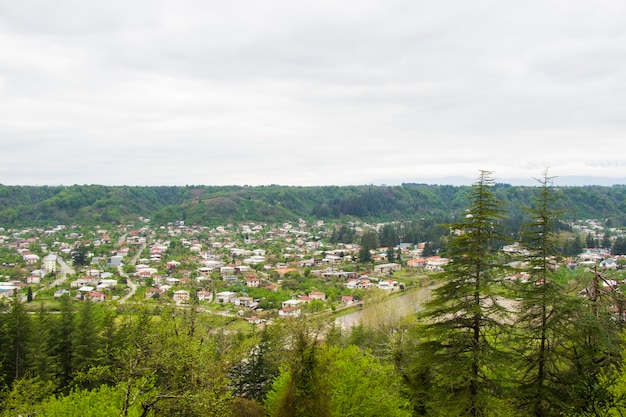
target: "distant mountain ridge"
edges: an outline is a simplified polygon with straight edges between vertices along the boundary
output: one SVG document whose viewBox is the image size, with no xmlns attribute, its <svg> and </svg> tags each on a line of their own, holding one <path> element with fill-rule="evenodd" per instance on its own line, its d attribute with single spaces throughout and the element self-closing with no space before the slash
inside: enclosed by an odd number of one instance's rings
<svg viewBox="0 0 626 417">
<path fill-rule="evenodd" d="M 0 227 L 37 226 L 79 223 L 123 223 L 135 220 L 140 216 L 152 219 L 154 223 L 161 224 L 182 219 L 189 224 L 211 226 L 235 222 L 279 222 L 306 219 L 343 220 L 358 219 L 368 221 L 415 220 L 430 218 L 442 222 L 452 221 L 466 206 L 470 186 L 436 185 L 406 183 L 394 186 L 378 186 L 374 185 L 301 187 L 273 185 L 269 186 L 113 186 L 91 185 L 55 186 L 0 186 Z M 626 185 L 593 186 L 555 186 L 567 219 L 597 218 L 610 220 L 616 225 L 626 225 Z M 520 186 L 499 182 L 495 191 L 498 198 L 503 201 L 508 216 L 518 224 L 524 215 L 524 207 L 531 204 L 536 187 Z"/>
<path fill-rule="evenodd" d="M 626 177 L 603 177 L 581 176 L 565 176 L 561 177 L 557 176 L 554 179 L 554 186 L 590 186 L 594 185 L 601 186 L 626 185 Z M 419 179 L 410 182 L 422 183 L 430 185 L 443 185 L 464 186 L 473 184 L 476 180 L 476 178 L 457 176 L 447 176 L 438 178 Z M 537 181 L 532 178 L 496 178 L 496 182 L 518 186 L 537 186 Z M 406 180 L 384 179 L 373 180 L 371 184 L 380 185 L 400 185 L 407 182 Z"/>
</svg>

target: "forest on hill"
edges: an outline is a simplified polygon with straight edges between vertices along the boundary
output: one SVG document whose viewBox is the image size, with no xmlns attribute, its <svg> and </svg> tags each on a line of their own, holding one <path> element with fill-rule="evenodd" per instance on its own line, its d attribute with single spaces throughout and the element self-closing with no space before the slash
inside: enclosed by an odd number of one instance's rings
<svg viewBox="0 0 626 417">
<path fill-rule="evenodd" d="M 399 186 L 328 186 L 306 187 L 272 185 L 268 186 L 119 186 L 89 185 L 55 186 L 0 186 L 0 224 L 4 227 L 68 224 L 124 223 L 141 217 L 150 218 L 155 225 L 184 219 L 185 223 L 213 227 L 220 224 L 252 221 L 272 223 L 302 219 L 383 221 L 420 219 L 426 217 L 444 223 L 450 222 L 462 210 L 471 187 L 465 186 L 414 184 L 403 184 Z M 591 218 L 607 220 L 609 225 L 622 226 L 626 224 L 626 185 L 609 186 L 554 187 L 566 220 L 587 219 Z M 521 224 L 535 187 L 496 184 L 494 193 L 506 206 L 510 221 Z"/>
</svg>

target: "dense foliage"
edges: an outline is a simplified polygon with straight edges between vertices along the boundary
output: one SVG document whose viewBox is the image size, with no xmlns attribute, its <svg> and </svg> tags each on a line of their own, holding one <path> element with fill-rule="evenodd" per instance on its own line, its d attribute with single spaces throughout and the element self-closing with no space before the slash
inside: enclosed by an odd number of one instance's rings
<svg viewBox="0 0 626 417">
<path fill-rule="evenodd" d="M 189 224 L 213 226 L 230 222 L 261 221 L 274 223 L 302 218 L 329 219 L 398 220 L 432 219 L 439 223 L 456 221 L 453 217 L 465 204 L 470 188 L 443 185 L 405 184 L 401 186 L 353 186 L 295 187 L 274 185 L 253 187 L 237 186 L 166 186 L 144 187 L 85 185 L 61 186 L 0 186 L 0 222 L 3 226 L 107 223 L 123 223 L 141 216 L 160 224 L 184 219 Z M 611 225 L 626 225 L 626 186 L 557 187 L 560 203 L 565 210 L 565 219 L 599 218 L 608 220 Z M 535 188 L 496 184 L 494 194 L 503 204 L 508 213 L 504 228 L 519 231 L 524 219 L 522 207 L 529 204 Z"/>
</svg>

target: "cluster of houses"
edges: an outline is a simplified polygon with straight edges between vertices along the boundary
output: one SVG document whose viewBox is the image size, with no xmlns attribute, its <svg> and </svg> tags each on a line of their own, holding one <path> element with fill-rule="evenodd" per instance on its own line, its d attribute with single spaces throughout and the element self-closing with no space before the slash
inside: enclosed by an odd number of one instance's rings
<svg viewBox="0 0 626 417">
<path fill-rule="evenodd" d="M 376 288 L 387 291 L 402 290 L 405 284 L 394 279 L 394 275 L 404 267 L 433 273 L 442 270 L 450 260 L 440 256 L 423 257 L 424 244 L 401 244 L 392 250 L 400 258 L 395 262 L 387 262 L 388 247 L 371 250 L 373 262 L 368 271 L 355 272 L 355 263 L 360 247 L 356 244 L 328 244 L 326 238 L 335 226 L 317 222 L 311 225 L 302 220 L 275 226 L 257 223 L 221 226 L 215 228 L 191 227 L 179 222 L 152 228 L 146 218 L 138 226 L 122 226 L 116 229 L 99 228 L 89 234 L 77 227 L 60 226 L 43 230 L 33 229 L 23 232 L 12 232 L 0 237 L 0 248 L 9 248 L 20 256 L 25 276 L 18 279 L 8 276 L 0 280 L 0 297 L 12 294 L 29 285 L 37 287 L 43 284 L 46 276 L 58 274 L 59 258 L 70 260 L 72 251 L 80 244 L 90 248 L 90 266 L 80 271 L 79 277 L 68 280 L 68 285 L 57 289 L 56 297 L 68 292 L 81 300 L 102 301 L 109 300 L 112 287 L 120 286 L 121 266 L 135 265 L 129 279 L 145 285 L 145 298 L 158 298 L 182 305 L 188 304 L 194 298 L 201 302 L 232 305 L 237 309 L 254 312 L 260 303 L 248 295 L 246 289 L 260 288 L 276 292 L 285 290 L 285 283 L 293 275 L 304 275 L 305 271 L 320 282 L 341 282 L 345 290 L 337 300 L 328 300 L 324 291 L 312 291 L 293 296 L 276 307 L 278 316 L 288 317 L 301 315 L 304 306 L 312 301 L 331 302 L 346 304 L 353 303 L 359 291 Z M 605 250 L 587 250 L 575 260 L 578 265 L 597 265 L 606 270 L 616 269 L 619 261 Z M 523 254 L 525 248 L 516 244 L 503 247 L 504 251 Z M 352 225 L 357 232 L 370 228 L 377 229 L 383 225 Z M 221 282 L 221 286 L 210 286 L 216 280 Z"/>
</svg>

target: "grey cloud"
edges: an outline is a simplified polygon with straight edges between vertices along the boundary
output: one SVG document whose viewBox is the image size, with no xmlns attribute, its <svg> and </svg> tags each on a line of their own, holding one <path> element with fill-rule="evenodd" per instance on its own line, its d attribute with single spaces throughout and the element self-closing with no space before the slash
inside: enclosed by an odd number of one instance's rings
<svg viewBox="0 0 626 417">
<path fill-rule="evenodd" d="M 626 7 L 616 0 L 597 3 L 537 1 L 510 4 L 497 1 L 457 2 L 363 1 L 356 7 L 330 1 L 293 3 L 277 0 L 265 2 L 82 2 L 61 2 L 6 2 L 0 5 L 0 36 L 4 55 L 0 68 L 0 140 L 11 144 L 11 151 L 0 159 L 0 175 L 31 182 L 37 178 L 27 163 L 2 169 L 6 158 L 43 161 L 50 142 L 81 155 L 97 155 L 85 163 L 60 156 L 62 169 L 40 161 L 41 179 L 72 183 L 84 178 L 97 182 L 141 182 L 193 183 L 190 178 L 207 183 L 359 183 L 378 178 L 454 175 L 473 176 L 478 168 L 519 176 L 538 175 L 534 170 L 550 165 L 558 175 L 582 171 L 601 175 L 614 174 L 623 168 L 619 162 L 607 164 L 586 149 L 590 142 L 619 149 L 624 131 L 624 39 L 626 32 L 621 21 Z"/>
</svg>

